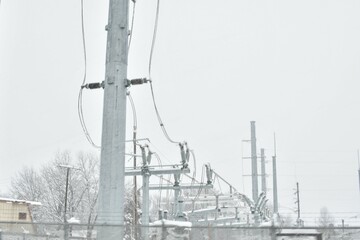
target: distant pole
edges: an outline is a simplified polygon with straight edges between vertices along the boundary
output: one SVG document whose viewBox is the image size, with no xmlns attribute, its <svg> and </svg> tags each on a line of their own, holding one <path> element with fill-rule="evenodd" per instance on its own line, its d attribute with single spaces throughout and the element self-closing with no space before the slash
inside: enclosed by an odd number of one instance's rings
<svg viewBox="0 0 360 240">
<path fill-rule="evenodd" d="M 277 214 L 278 212 L 278 201 L 277 184 L 277 177 L 276 160 L 276 156 L 274 156 L 272 157 L 273 173 L 273 195 L 274 213 Z"/>
<path fill-rule="evenodd" d="M 360 190 L 360 158 L 359 149 L 357 150 L 358 158 L 358 166 L 359 166 L 358 170 L 359 184 L 359 192 Z"/>
<path fill-rule="evenodd" d="M 265 155 L 265 149 L 261 148 L 261 172 L 262 188 L 262 192 L 267 193 L 266 178 L 266 172 Z"/>
<path fill-rule="evenodd" d="M 300 209 L 300 204 L 299 189 L 299 184 L 297 181 L 296 185 L 296 189 L 297 203 L 297 212 L 298 214 L 297 221 L 300 226 L 301 217 L 300 219 L 301 214 Z"/>
<path fill-rule="evenodd" d="M 64 223 L 67 223 L 67 217 L 66 219 L 67 209 L 67 201 L 68 193 L 68 189 L 69 175 L 70 169 L 68 166 L 66 173 L 66 180 L 65 195 L 64 211 Z"/>
<path fill-rule="evenodd" d="M 133 178 L 134 190 L 134 210 L 133 215 L 134 213 L 133 220 L 134 218 L 133 227 L 134 225 L 133 237 L 136 239 L 138 239 L 138 230 L 136 227 L 138 223 L 138 210 L 137 212 L 138 204 L 137 185 L 137 177 L 136 174 Z M 134 159 L 133 166 L 135 170 L 136 168 L 137 162 L 136 155 L 137 151 L 136 140 L 136 136 L 137 130 L 136 126 L 134 126 L 133 133 L 133 147 Z"/>
<path fill-rule="evenodd" d="M 149 237 L 149 211 L 150 211 L 149 207 L 150 203 L 149 194 L 149 186 L 150 174 L 149 172 L 145 172 L 142 176 L 143 176 L 143 185 L 142 187 L 143 191 L 143 195 L 142 214 L 142 233 L 143 239 L 148 239 Z"/>
<path fill-rule="evenodd" d="M 276 141 L 275 132 L 274 134 L 274 156 L 272 157 L 273 173 L 273 197 L 274 213 L 277 214 L 278 212 L 278 201 L 277 184 L 277 174 L 276 157 Z"/>
<path fill-rule="evenodd" d="M 108 25 L 106 26 L 107 34 L 106 67 L 104 86 L 104 94 L 103 117 L 101 152 L 100 177 L 100 181 L 98 203 L 98 214 L 97 223 L 105 225 L 119 225 L 115 227 L 99 227 L 97 237 L 98 240 L 114 240 L 123 239 L 124 235 L 124 219 L 125 167 L 125 140 L 126 118 L 126 90 L 125 81 L 127 78 L 128 25 L 128 12 L 129 0 L 110 0 L 109 7 Z"/>
<path fill-rule="evenodd" d="M 65 168 L 66 168 L 66 183 L 65 188 L 64 211 L 64 239 L 67 240 L 69 236 L 68 235 L 68 225 L 66 214 L 67 216 L 67 211 L 68 193 L 68 189 L 69 181 L 70 169 L 75 169 L 80 170 L 72 166 L 68 165 L 58 165 L 58 167 Z"/>
<path fill-rule="evenodd" d="M 66 216 L 67 210 L 67 204 L 68 186 L 69 176 L 70 168 L 67 168 L 66 181 L 65 197 L 64 210 L 64 240 L 67 240 L 68 239 L 68 235 L 67 220 Z"/>
<path fill-rule="evenodd" d="M 256 201 L 258 197 L 258 181 L 257 162 L 257 155 L 256 142 L 256 138 L 255 121 L 251 121 L 251 151 L 252 169 L 252 195 L 253 201 Z"/>
</svg>

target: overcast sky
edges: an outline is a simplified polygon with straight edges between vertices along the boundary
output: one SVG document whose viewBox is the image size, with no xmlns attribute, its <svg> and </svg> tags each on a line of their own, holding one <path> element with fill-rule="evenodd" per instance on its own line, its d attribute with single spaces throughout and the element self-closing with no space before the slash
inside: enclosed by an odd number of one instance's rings
<svg viewBox="0 0 360 240">
<path fill-rule="evenodd" d="M 161 0 L 159 23 L 152 68 L 152 76 L 158 107 L 171 138 L 181 141 L 186 140 L 197 155 L 198 174 L 203 163 L 210 162 L 213 168 L 241 191 L 251 196 L 251 178 L 243 176 L 251 173 L 249 160 L 242 160 L 242 156 L 249 156 L 250 144 L 241 142 L 250 138 L 250 121 L 256 121 L 258 146 L 266 149 L 267 160 L 273 155 L 273 132 L 277 137 L 278 175 L 280 210 L 286 212 L 294 208 L 294 189 L 299 181 L 301 204 L 305 222 L 326 205 L 339 224 L 346 214 L 346 222 L 359 220 L 349 217 L 357 215 L 360 209 L 357 150 L 360 146 L 360 95 L 360 2 L 356 0 L 304 0 L 300 1 L 278 0 L 227 0 L 223 1 L 207 0 L 188 1 Z M 81 151 L 97 151 L 86 141 L 77 114 L 77 98 L 84 72 L 84 61 L 82 47 L 80 0 L 49 1 L 45 0 L 2 0 L 0 7 L 0 160 L 0 193 L 6 193 L 12 176 L 24 166 L 38 167 L 51 160 L 58 151 L 69 150 L 75 154 Z M 99 82 L 104 79 L 108 1 L 91 1 L 85 1 L 85 29 L 88 66 L 87 82 Z M 138 0 L 131 48 L 129 55 L 129 78 L 148 77 L 148 63 L 156 5 L 156 0 Z M 133 86 L 130 90 L 135 102 L 138 117 L 139 137 L 151 138 L 152 148 L 160 153 L 163 163 L 178 163 L 180 159 L 178 147 L 167 142 L 160 131 L 152 105 L 149 85 Z M 84 115 L 91 135 L 96 143 L 100 145 L 103 95 L 103 90 L 84 91 Z M 131 137 L 131 111 L 128 107 L 128 136 Z M 270 160 L 266 166 L 270 174 L 271 164 Z M 271 175 L 268 180 L 271 189 Z"/>
</svg>

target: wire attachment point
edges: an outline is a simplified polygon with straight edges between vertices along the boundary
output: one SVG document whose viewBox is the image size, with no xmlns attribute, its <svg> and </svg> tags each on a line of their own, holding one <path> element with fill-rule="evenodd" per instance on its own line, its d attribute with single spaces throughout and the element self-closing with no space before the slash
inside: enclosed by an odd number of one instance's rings
<svg viewBox="0 0 360 240">
<path fill-rule="evenodd" d="M 82 90 L 84 88 L 91 89 L 104 88 L 104 81 L 100 83 L 91 83 L 85 84 L 81 86 Z"/>
<path fill-rule="evenodd" d="M 146 78 L 137 78 L 133 79 L 130 79 L 132 80 L 126 79 L 125 81 L 125 85 L 126 87 L 130 87 L 132 85 L 139 85 L 150 82 L 152 80 L 150 80 Z"/>
</svg>

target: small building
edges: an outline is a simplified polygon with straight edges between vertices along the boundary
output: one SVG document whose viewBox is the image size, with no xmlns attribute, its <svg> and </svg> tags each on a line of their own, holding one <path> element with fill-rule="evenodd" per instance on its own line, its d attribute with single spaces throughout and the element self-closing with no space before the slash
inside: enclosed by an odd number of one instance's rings
<svg viewBox="0 0 360 240">
<path fill-rule="evenodd" d="M 23 233 L 36 234 L 36 227 L 32 224 L 33 220 L 31 210 L 31 206 L 40 206 L 42 203 L 37 202 L 22 200 L 7 198 L 0 197 L 0 230 L 4 232 L 19 233 Z"/>
</svg>

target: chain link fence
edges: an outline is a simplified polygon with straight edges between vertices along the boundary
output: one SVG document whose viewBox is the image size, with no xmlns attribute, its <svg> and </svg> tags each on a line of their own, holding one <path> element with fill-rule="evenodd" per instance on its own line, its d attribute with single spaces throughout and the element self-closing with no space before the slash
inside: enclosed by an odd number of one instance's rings
<svg viewBox="0 0 360 240">
<path fill-rule="evenodd" d="M 113 225 L 97 225 L 75 224 L 47 223 L 2 222 L 0 222 L 0 240 L 73 240 L 78 239 L 91 240 L 95 240 L 101 235 L 100 239 L 148 240 L 173 240 L 177 239 L 190 240 L 213 240 L 217 239 L 222 240 L 291 240 L 297 239 L 302 240 L 351 240 L 360 239 L 360 227 L 348 227 L 320 228 L 316 227 L 290 228 L 262 227 L 236 226 L 227 225 L 221 226 L 208 225 L 174 224 L 158 224 L 147 227 L 138 225 L 136 226 L 129 225 L 125 226 Z"/>
</svg>

